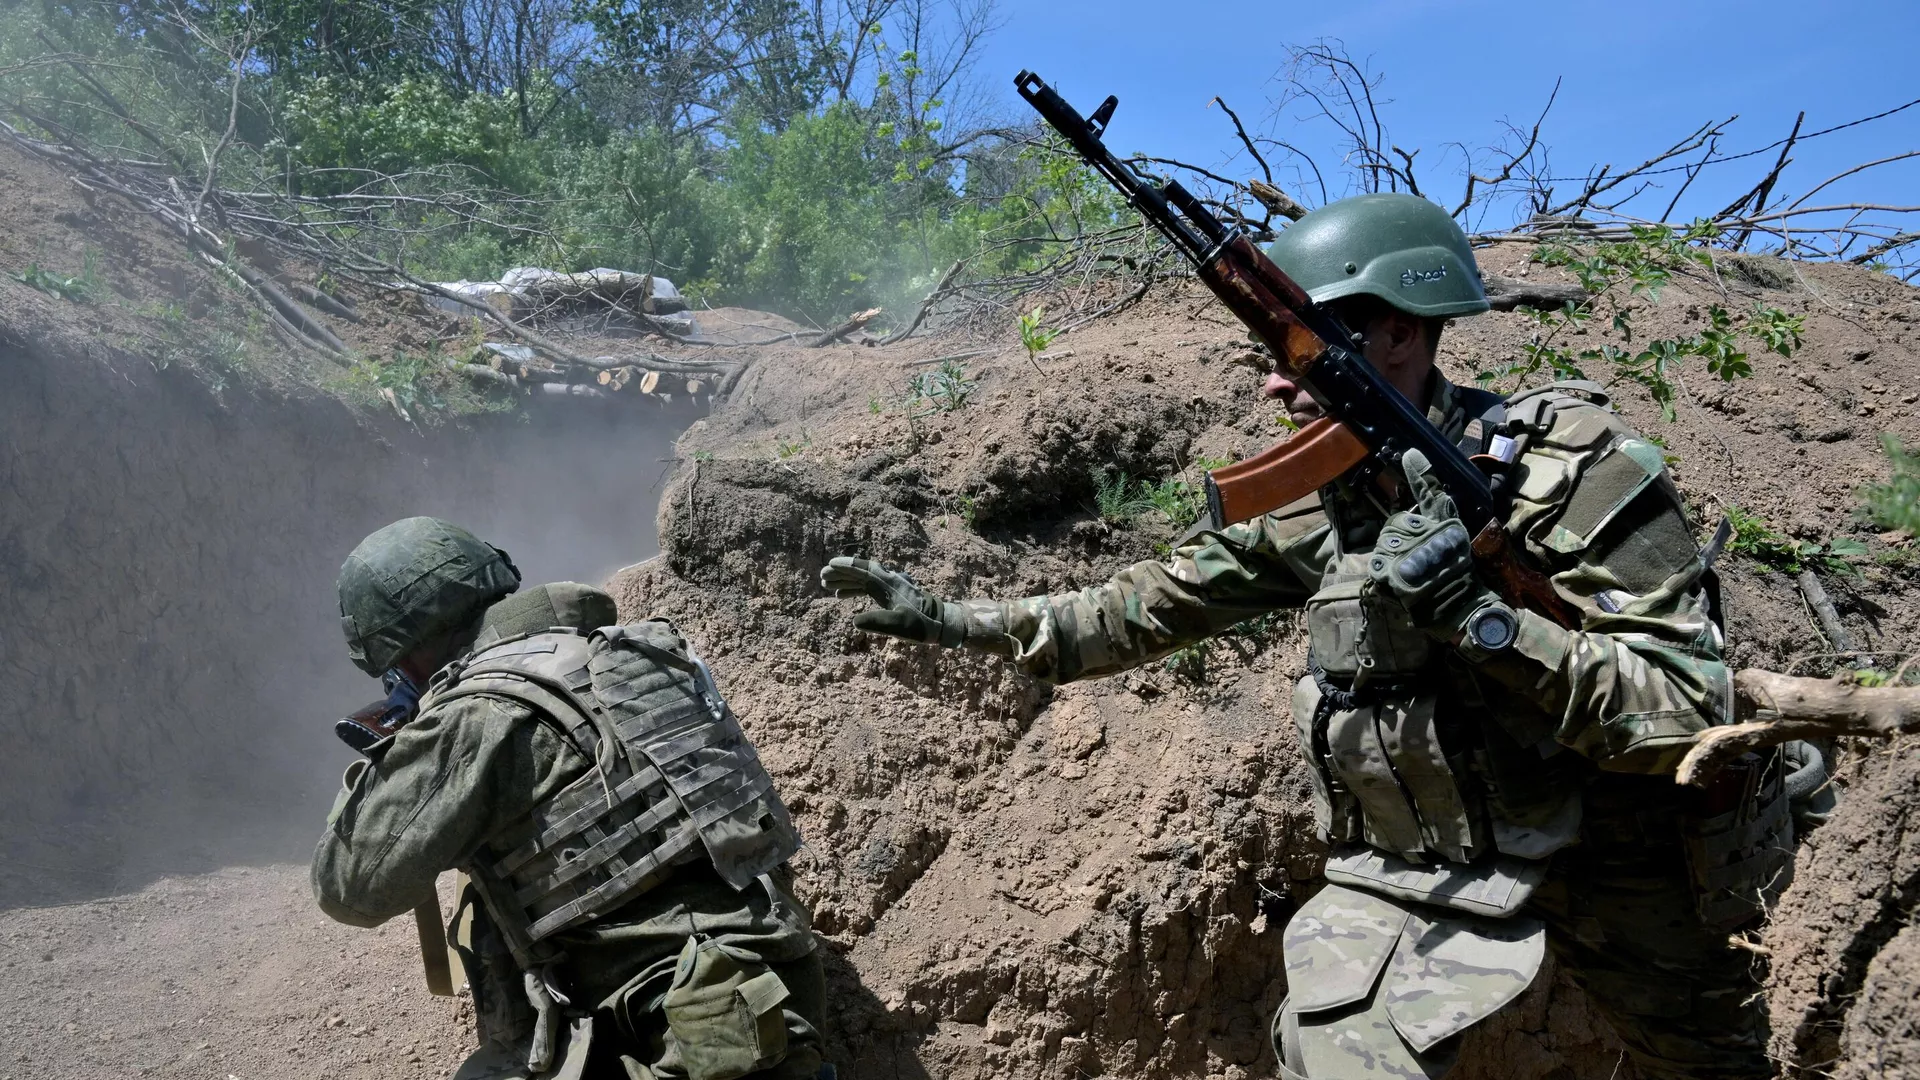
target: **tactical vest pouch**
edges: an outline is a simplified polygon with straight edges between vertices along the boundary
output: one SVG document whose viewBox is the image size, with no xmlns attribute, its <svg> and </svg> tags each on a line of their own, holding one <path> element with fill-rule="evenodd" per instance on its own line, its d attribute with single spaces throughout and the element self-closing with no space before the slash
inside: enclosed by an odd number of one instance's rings
<svg viewBox="0 0 1920 1080">
<path fill-rule="evenodd" d="M 750 955 L 718 944 L 710 939 L 690 938 L 682 949 L 673 980 L 665 996 L 662 1008 L 690 1080 L 732 1080 L 778 1063 L 787 1053 L 787 1029 L 783 1005 L 790 993 L 778 975 Z"/>
<path fill-rule="evenodd" d="M 1381 892 L 1398 899 L 1441 906 L 1488 917 L 1503 918 L 1516 914 L 1544 879 L 1548 863 L 1498 855 L 1474 863 L 1416 864 L 1376 850 L 1357 845 L 1335 850 L 1328 858 L 1324 875 L 1331 882 Z"/>
<path fill-rule="evenodd" d="M 1282 945 L 1290 994 L 1275 1025 L 1293 1046 L 1282 1048 L 1282 1059 L 1300 1063 L 1306 1076 L 1394 1075 L 1437 1076 L 1444 1072 L 1451 1052 L 1441 1044 L 1509 1004 L 1533 982 L 1545 956 L 1545 926 L 1538 918 L 1493 919 L 1408 905 L 1397 899 L 1332 883 L 1307 902 L 1289 922 Z"/>
<path fill-rule="evenodd" d="M 1307 601 L 1308 625 L 1316 659 L 1328 673 L 1349 680 L 1364 670 L 1367 678 L 1389 678 L 1418 674 L 1428 667 L 1433 653 L 1433 640 L 1412 624 L 1398 604 L 1387 597 L 1370 595 L 1366 556 L 1345 555 L 1338 557 L 1340 568 L 1325 578 L 1322 589 Z"/>
<path fill-rule="evenodd" d="M 1723 770 L 1700 796 L 1701 807 L 1681 820 L 1681 837 L 1694 887 L 1696 907 L 1703 921 L 1714 930 L 1731 931 L 1763 915 L 1784 891 L 1792 879 L 1794 843 L 1789 801 L 1783 784 L 1780 753 L 1772 750 L 1763 756 L 1751 754 Z"/>
</svg>

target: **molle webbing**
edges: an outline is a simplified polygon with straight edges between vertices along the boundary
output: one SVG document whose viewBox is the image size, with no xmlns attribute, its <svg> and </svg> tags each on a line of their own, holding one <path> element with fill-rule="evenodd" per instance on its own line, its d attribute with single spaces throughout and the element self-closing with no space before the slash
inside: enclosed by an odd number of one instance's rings
<svg viewBox="0 0 1920 1080">
<path fill-rule="evenodd" d="M 799 839 L 743 733 L 698 662 L 664 623 L 596 631 L 591 639 L 562 628 L 490 642 L 482 652 L 452 669 L 432 693 L 436 702 L 480 693 L 520 701 L 558 729 L 595 766 L 534 809 L 526 820 L 489 839 L 476 856 L 472 874 L 516 958 L 524 967 L 539 963 L 549 950 L 543 940 L 611 913 L 664 880 L 676 867 L 706 855 L 737 889 L 791 856 Z M 759 841 L 742 854 L 741 837 Z"/>
</svg>

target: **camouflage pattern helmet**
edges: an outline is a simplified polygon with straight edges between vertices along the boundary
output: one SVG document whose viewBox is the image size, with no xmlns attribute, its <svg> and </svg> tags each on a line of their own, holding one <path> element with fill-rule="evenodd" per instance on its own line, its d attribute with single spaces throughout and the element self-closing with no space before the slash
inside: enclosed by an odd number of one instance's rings
<svg viewBox="0 0 1920 1080">
<path fill-rule="evenodd" d="M 1313 211 L 1285 229 L 1269 247 L 1270 258 L 1320 303 L 1360 294 L 1375 296 L 1411 315 L 1433 318 L 1478 314 L 1489 310 L 1477 264 L 1464 232 L 1443 209 L 1423 197 L 1402 193 L 1378 193 L 1343 199 Z"/>
<path fill-rule="evenodd" d="M 437 518 L 415 517 L 398 521 L 372 533 L 357 546 L 342 565 L 337 585 L 342 622 L 352 661 L 366 673 L 378 675 L 391 668 L 397 660 L 421 644 L 461 627 L 492 603 L 519 588 L 520 574 L 505 552 L 482 541 L 467 530 Z"/>
</svg>

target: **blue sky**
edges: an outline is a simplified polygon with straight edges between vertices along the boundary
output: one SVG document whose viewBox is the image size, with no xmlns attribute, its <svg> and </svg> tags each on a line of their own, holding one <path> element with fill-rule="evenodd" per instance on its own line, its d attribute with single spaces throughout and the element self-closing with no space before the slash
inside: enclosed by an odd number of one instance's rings
<svg viewBox="0 0 1920 1080">
<path fill-rule="evenodd" d="M 1604 5 L 1476 0 L 1366 0 L 1320 5 L 1220 0 L 1202 5 L 1132 0 L 1003 0 L 1002 26 L 987 44 L 978 69 L 983 79 L 1009 87 L 1017 70 L 1030 66 L 1086 112 L 1111 92 L 1122 100 L 1108 137 L 1115 147 L 1210 165 L 1226 164 L 1238 147 L 1227 117 L 1206 103 L 1218 93 L 1252 126 L 1328 147 L 1327 131 L 1272 112 L 1270 104 L 1285 45 L 1338 37 L 1352 55 L 1383 74 L 1384 118 L 1394 143 L 1419 148 L 1423 186 L 1450 204 L 1462 183 L 1459 154 L 1437 161 L 1452 141 L 1480 147 L 1499 140 L 1503 118 L 1529 128 L 1558 76 L 1565 80 L 1544 132 L 1556 174 L 1582 174 L 1592 164 L 1633 165 L 1709 119 L 1741 114 L 1721 146 L 1734 153 L 1784 138 L 1801 108 L 1810 132 L 1920 98 L 1913 49 L 1920 41 L 1920 0 L 1826 0 L 1816 3 L 1620 0 Z M 1920 106 L 1898 116 L 1801 144 L 1781 186 L 1796 194 L 1850 165 L 1920 147 Z M 1772 163 L 1772 155 L 1707 169 L 1674 216 L 1714 211 L 1751 187 Z M 1920 158 L 1870 172 L 1820 195 L 1819 199 L 1920 202 Z M 1026 108 L 1007 90 L 1011 116 Z M 1320 155 L 1323 169 L 1338 160 L 1332 151 Z M 1644 211 L 1651 216 L 1666 205 L 1664 196 Z"/>
</svg>

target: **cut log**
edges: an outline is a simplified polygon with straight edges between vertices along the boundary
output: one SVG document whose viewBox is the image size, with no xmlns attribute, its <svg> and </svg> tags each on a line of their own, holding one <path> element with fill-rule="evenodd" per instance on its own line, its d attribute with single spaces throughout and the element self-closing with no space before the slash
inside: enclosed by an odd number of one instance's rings
<svg viewBox="0 0 1920 1080">
<path fill-rule="evenodd" d="M 604 398 L 608 395 L 598 388 L 583 384 L 543 382 L 535 384 L 538 392 L 547 396 L 570 396 L 594 398 Z"/>
<path fill-rule="evenodd" d="M 703 390 L 703 383 L 698 379 L 686 381 L 686 392 L 690 395 L 697 395 Z"/>
<path fill-rule="evenodd" d="M 1568 303 L 1580 304 L 1590 297 L 1585 289 L 1576 284 L 1538 282 L 1487 274 L 1483 279 L 1489 302 L 1494 311 L 1511 311 L 1521 306 L 1526 306 L 1541 310 L 1556 310 Z"/>
<path fill-rule="evenodd" d="M 840 340 L 862 328 L 874 318 L 882 313 L 883 308 L 873 308 L 855 314 L 845 322 L 807 342 L 808 347 L 822 347 Z"/>
<path fill-rule="evenodd" d="M 648 370 L 641 376 L 639 388 L 642 393 L 653 394 L 656 390 L 660 381 L 660 372 Z"/>
<path fill-rule="evenodd" d="M 1823 679 L 1790 676 L 1757 669 L 1742 669 L 1734 678 L 1736 724 L 1711 728 L 1694 736 L 1693 744 L 1678 768 L 1676 778 L 1680 783 L 1704 786 L 1720 769 L 1744 753 L 1802 739 L 1847 736 L 1889 737 L 1920 733 L 1920 686 L 1868 687 L 1845 678 Z"/>
</svg>

